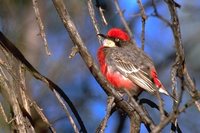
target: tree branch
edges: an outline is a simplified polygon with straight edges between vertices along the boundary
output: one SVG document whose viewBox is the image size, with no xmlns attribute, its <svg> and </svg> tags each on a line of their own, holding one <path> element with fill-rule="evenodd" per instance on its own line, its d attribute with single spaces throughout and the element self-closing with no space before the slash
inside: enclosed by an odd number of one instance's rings
<svg viewBox="0 0 200 133">
<path fill-rule="evenodd" d="M 183 107 L 176 112 L 172 112 L 168 117 L 157 125 L 152 132 L 152 133 L 156 133 L 161 132 L 161 131 L 163 128 L 164 127 L 173 119 L 178 117 L 180 113 L 184 112 L 184 111 L 194 104 L 195 100 L 193 99 L 189 101 L 188 101 Z M 199 99 L 195 99 L 198 100 L 200 99 L 200 98 L 197 98 Z"/>
<path fill-rule="evenodd" d="M 142 48 L 144 51 L 145 39 L 145 25 L 147 17 L 147 16 L 145 12 L 145 10 L 141 1 L 142 0 L 137 0 L 137 2 L 139 6 L 141 14 L 142 20 L 142 31 L 141 36 Z"/>
<path fill-rule="evenodd" d="M 80 125 L 81 129 L 83 132 L 87 132 L 85 127 L 76 109 L 71 101 L 61 88 L 58 86 L 56 84 L 46 77 L 42 75 L 28 62 L 22 54 L 8 39 L 0 32 L 0 45 L 6 50 L 10 53 L 26 67 L 29 71 L 35 78 L 40 80 L 44 82 L 47 86 L 48 85 L 51 90 L 51 91 L 55 91 L 54 90 L 58 92 L 60 96 L 64 99 L 71 109 L 75 116 L 77 120 Z"/>
<path fill-rule="evenodd" d="M 168 6 L 171 16 L 172 27 L 170 28 L 172 29 L 175 41 L 176 51 L 176 61 L 174 65 L 175 66 L 177 66 L 177 75 L 180 79 L 182 83 L 188 84 L 189 88 L 188 91 L 192 98 L 195 99 L 195 97 L 199 97 L 198 90 L 195 86 L 194 82 L 192 81 L 190 76 L 189 75 L 185 62 L 185 59 L 183 47 L 182 43 L 181 34 L 180 26 L 178 17 L 176 8 L 181 6 L 177 3 L 173 1 L 175 0 L 165 0 L 165 1 Z M 200 107 L 199 109 L 200 104 L 197 100 L 195 103 L 195 104 L 198 110 L 200 111 Z M 177 6 L 178 5 L 180 6 Z"/>
<path fill-rule="evenodd" d="M 68 119 L 69 119 L 69 121 L 73 128 L 75 133 L 79 133 L 79 131 L 74 121 L 67 108 L 65 104 L 61 98 L 61 97 L 57 91 L 53 90 L 53 91 L 55 94 L 55 95 L 63 108 L 64 109 Z"/>
<path fill-rule="evenodd" d="M 95 16 L 94 6 L 93 5 L 92 0 L 88 0 L 87 4 L 88 2 L 88 8 L 91 19 L 95 29 L 96 33 L 97 34 L 101 33 L 100 32 L 98 23 Z"/>
<path fill-rule="evenodd" d="M 99 0 L 96 0 L 96 6 L 99 10 L 102 20 L 105 26 L 106 25 L 107 27 L 108 23 L 105 17 L 104 12 L 105 10 L 100 3 Z"/>
<path fill-rule="evenodd" d="M 127 23 L 121 10 L 119 6 L 118 0 L 114 0 L 114 3 L 118 13 L 123 24 L 125 28 L 132 40 L 133 40 L 134 44 L 136 43 L 132 32 L 131 31 Z"/>
<path fill-rule="evenodd" d="M 96 131 L 96 133 L 102 133 L 106 132 L 104 131 L 106 127 L 108 120 L 112 112 L 111 112 L 114 105 L 115 107 L 114 98 L 113 96 L 108 96 L 107 101 L 107 105 L 106 114 L 103 120 L 100 124 Z"/>
<path fill-rule="evenodd" d="M 44 26 L 42 20 L 40 16 L 40 14 L 38 6 L 38 1 L 36 0 L 32 0 L 34 12 L 35 12 L 36 20 L 38 24 L 40 31 L 40 35 L 42 38 L 44 42 L 44 46 L 46 51 L 46 54 L 50 56 L 51 54 L 51 52 L 49 50 L 47 41 L 46 36 L 44 29 Z"/>
<path fill-rule="evenodd" d="M 17 131 L 21 133 L 22 131 L 22 133 L 26 133 L 26 128 L 24 120 L 23 115 L 20 108 L 19 103 L 17 99 L 16 93 L 14 92 L 14 88 L 11 87 L 13 87 L 9 82 L 4 79 L 7 79 L 2 77 L 4 77 L 0 72 L 0 86 L 1 92 L 4 98 L 5 97 L 7 99 L 9 104 L 13 106 L 11 108 L 12 113 L 12 117 L 14 118 L 12 122 L 12 124 L 15 128 L 12 129 L 15 131 Z"/>
</svg>

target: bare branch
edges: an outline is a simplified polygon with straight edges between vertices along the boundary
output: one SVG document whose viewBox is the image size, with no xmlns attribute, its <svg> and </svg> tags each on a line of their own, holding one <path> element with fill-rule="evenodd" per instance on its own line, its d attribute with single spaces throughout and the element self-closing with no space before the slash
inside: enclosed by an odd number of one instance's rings
<svg viewBox="0 0 200 133">
<path fill-rule="evenodd" d="M 35 13 L 36 19 L 40 30 L 40 34 L 44 42 L 44 46 L 46 51 L 46 54 L 50 56 L 51 54 L 51 52 L 49 50 L 47 41 L 46 36 L 44 29 L 44 27 L 40 14 L 38 6 L 38 1 L 36 0 L 32 0 L 33 6 Z"/>
<path fill-rule="evenodd" d="M 66 102 L 68 104 L 77 120 L 80 125 L 80 126 L 83 131 L 83 132 L 87 132 L 86 131 L 85 127 L 76 109 L 71 101 L 68 97 L 63 91 L 62 89 L 49 79 L 38 72 L 25 58 L 22 54 L 8 39 L 0 32 L 0 45 L 6 50 L 10 53 L 25 66 L 28 71 L 37 79 L 41 80 L 43 82 L 47 85 L 48 85 L 51 90 L 51 91 L 56 90 L 60 95 Z"/>
<path fill-rule="evenodd" d="M 21 101 L 23 105 L 23 106 L 29 114 L 31 114 L 29 102 L 28 104 L 28 100 L 25 93 L 26 88 L 25 81 L 25 76 L 24 78 L 25 74 L 25 69 L 23 65 L 23 64 L 19 66 L 19 73 L 20 83 L 20 87 L 19 91 L 21 96 L 20 99 L 21 97 Z"/>
<path fill-rule="evenodd" d="M 8 123 L 8 119 L 6 114 L 5 113 L 4 109 L 1 103 L 0 104 L 0 113 L 2 116 L 5 122 Z"/>
<path fill-rule="evenodd" d="M 75 133 L 79 133 L 79 131 L 74 121 L 67 108 L 64 102 L 57 91 L 53 90 L 54 93 L 60 103 L 64 110 L 69 120 L 69 121 L 73 128 Z"/>
<path fill-rule="evenodd" d="M 195 100 L 193 99 L 189 101 L 180 109 L 176 112 L 171 113 L 168 117 L 157 125 L 152 132 L 152 133 L 156 133 L 160 132 L 163 128 L 164 127 L 173 119 L 178 117 L 180 113 L 185 112 L 186 108 L 187 109 L 194 104 L 195 101 L 200 99 L 200 98 Z"/>
<path fill-rule="evenodd" d="M 108 23 L 105 17 L 104 12 L 105 11 L 103 7 L 100 5 L 99 0 L 96 0 L 96 6 L 99 10 L 102 20 L 105 26 L 106 25 L 107 27 Z"/>
<path fill-rule="evenodd" d="M 194 83 L 189 74 L 187 69 L 185 69 L 184 73 L 185 71 L 184 75 L 185 74 L 186 83 L 187 81 L 186 85 L 188 85 L 189 89 L 190 87 L 189 93 L 193 99 L 196 99 L 196 97 L 200 97 L 199 92 Z M 195 101 L 195 104 L 199 112 L 200 112 L 200 102 L 199 101 Z"/>
<path fill-rule="evenodd" d="M 96 133 L 104 133 L 104 131 L 106 127 L 108 120 L 111 114 L 111 111 L 115 103 L 114 102 L 114 97 L 112 96 L 108 96 L 107 101 L 107 107 L 106 114 L 103 120 L 99 126 L 96 131 Z"/>
<path fill-rule="evenodd" d="M 103 25 L 108 25 L 108 23 L 105 17 L 104 12 L 105 11 L 101 6 L 98 8 L 103 22 L 105 24 Z"/>
<path fill-rule="evenodd" d="M 171 27 L 173 25 L 169 22 L 170 21 L 164 18 L 164 17 L 160 15 L 157 9 L 157 7 L 155 1 L 156 0 L 152 0 L 152 6 L 154 10 L 154 14 L 151 15 L 155 17 L 156 17 L 165 23 L 169 26 Z"/>
<path fill-rule="evenodd" d="M 79 47 L 75 46 L 74 47 L 73 46 L 70 54 L 69 57 L 71 60 L 78 52 L 78 48 Z"/>
<path fill-rule="evenodd" d="M 98 23 L 95 16 L 94 6 L 93 5 L 92 0 L 88 0 L 87 4 L 88 2 L 88 8 L 90 16 L 91 19 L 97 35 L 98 34 L 100 33 L 100 32 Z M 100 45 L 101 44 L 100 37 L 98 35 L 99 40 Z"/>
<path fill-rule="evenodd" d="M 188 88 L 189 93 L 193 99 L 195 99 L 194 95 L 199 97 L 197 89 L 194 84 L 194 83 L 191 79 L 188 72 L 187 68 L 185 64 L 185 60 L 183 47 L 182 43 L 180 27 L 179 20 L 177 13 L 176 6 L 177 8 L 179 4 L 175 2 L 172 0 L 165 0 L 166 4 L 167 3 L 171 16 L 172 27 L 170 28 L 172 29 L 175 41 L 176 51 L 176 60 L 174 65 L 177 66 L 177 76 L 180 78 L 181 82 L 189 85 L 189 90 Z M 199 104 L 197 100 L 195 103 L 195 106 L 196 104 L 198 110 L 200 111 L 199 108 L 200 102 Z M 187 80 L 184 80 L 185 79 Z"/>
<path fill-rule="evenodd" d="M 142 0 L 137 0 L 137 2 L 139 6 L 141 14 L 142 20 L 142 31 L 141 36 L 142 48 L 144 51 L 145 39 L 145 25 L 147 17 L 147 16 L 145 12 L 145 10 L 141 1 Z"/>
<path fill-rule="evenodd" d="M 119 6 L 118 0 L 114 0 L 115 5 L 118 13 L 123 24 L 130 37 L 131 37 L 134 43 L 135 44 L 136 44 L 133 34 L 127 23 L 121 10 Z"/>
<path fill-rule="evenodd" d="M 87 4 L 88 2 L 88 8 L 89 12 L 92 22 L 97 34 L 99 34 L 100 33 L 99 28 L 99 26 L 95 16 L 94 6 L 93 5 L 92 0 L 88 0 Z"/>
<path fill-rule="evenodd" d="M 24 122 L 23 115 L 19 106 L 19 104 L 17 100 L 17 97 L 11 85 L 6 81 L 5 80 L 5 79 L 1 73 L 0 76 L 0 84 L 1 92 L 3 96 L 3 97 L 7 98 L 8 101 L 11 106 L 12 104 L 12 110 L 14 119 L 13 119 L 12 123 L 19 132 L 21 132 L 25 133 L 26 131 L 26 127 Z"/>
<path fill-rule="evenodd" d="M 156 95 L 158 99 L 159 103 L 160 117 L 160 121 L 163 121 L 165 118 L 164 108 L 163 105 L 164 107 L 163 103 L 163 99 L 162 99 L 158 90 L 156 90 Z"/>
<path fill-rule="evenodd" d="M 30 100 L 28 101 L 32 103 L 29 105 L 32 106 L 34 108 L 43 121 L 44 123 L 48 125 L 50 130 L 51 130 L 52 133 L 56 133 L 56 131 L 55 130 L 49 122 L 45 115 L 43 113 L 41 108 L 40 110 L 40 108 L 35 102 L 31 102 L 32 101 L 29 99 Z"/>
<path fill-rule="evenodd" d="M 14 128 L 11 130 L 15 131 L 18 126 L 14 127 L 18 118 L 19 119 L 23 122 L 21 126 L 23 126 L 24 125 L 26 132 L 31 133 L 35 133 L 35 130 L 33 126 L 33 119 L 32 113 L 30 107 L 30 100 L 25 92 L 26 88 L 25 81 L 25 70 L 22 64 L 17 60 L 14 59 L 11 54 L 6 51 L 4 51 L 4 56 L 7 56 L 7 58 L 3 58 L 6 60 L 5 62 L 0 59 L 0 65 L 3 67 L 0 67 L 1 73 L 5 83 L 6 85 L 10 87 L 7 89 L 11 89 L 8 94 L 6 89 L 2 89 L 1 92 L 6 100 L 7 100 L 11 108 L 11 112 L 12 110 L 14 113 L 14 115 L 12 119 L 8 122 L 7 120 L 7 124 L 12 124 Z M 17 97 L 16 102 L 11 102 L 12 100 L 10 99 L 15 99 L 15 96 L 11 92 L 14 92 L 16 96 Z M 9 60 L 7 59 L 13 58 L 11 61 L 16 63 L 11 64 L 7 64 L 11 60 Z M 12 65 L 16 65 L 16 69 L 9 69 L 15 67 Z M 19 107 L 18 112 L 15 111 L 17 107 Z M 0 46 L 1 50 L 3 50 L 3 47 L 1 47 Z M 20 112 L 22 113 L 18 114 L 16 114 Z M 20 116 L 19 118 L 17 117 Z"/>
</svg>

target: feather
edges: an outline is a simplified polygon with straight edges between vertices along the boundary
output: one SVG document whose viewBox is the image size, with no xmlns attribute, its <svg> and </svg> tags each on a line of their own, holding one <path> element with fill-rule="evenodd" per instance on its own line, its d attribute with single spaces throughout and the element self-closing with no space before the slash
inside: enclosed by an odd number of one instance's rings
<svg viewBox="0 0 200 133">
<path fill-rule="evenodd" d="M 119 71 L 133 82 L 139 86 L 140 87 L 144 89 L 149 92 L 154 94 L 155 92 L 157 87 L 156 87 L 151 78 L 148 74 L 148 73 L 143 70 L 142 69 L 141 67 L 137 67 L 137 66 L 130 62 L 126 62 L 118 58 L 114 58 L 115 66 L 117 67 L 118 71 Z"/>
</svg>

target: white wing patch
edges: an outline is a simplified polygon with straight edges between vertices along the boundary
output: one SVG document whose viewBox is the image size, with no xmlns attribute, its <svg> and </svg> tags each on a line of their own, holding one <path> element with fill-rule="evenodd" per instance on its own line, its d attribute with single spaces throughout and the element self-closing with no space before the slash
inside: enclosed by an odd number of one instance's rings
<svg viewBox="0 0 200 133">
<path fill-rule="evenodd" d="M 115 59 L 115 60 L 117 63 L 117 67 L 127 74 L 128 73 L 129 74 L 134 73 L 141 72 L 146 75 L 149 75 L 139 67 L 137 69 L 134 64 L 130 63 L 126 63 L 119 59 Z"/>
</svg>

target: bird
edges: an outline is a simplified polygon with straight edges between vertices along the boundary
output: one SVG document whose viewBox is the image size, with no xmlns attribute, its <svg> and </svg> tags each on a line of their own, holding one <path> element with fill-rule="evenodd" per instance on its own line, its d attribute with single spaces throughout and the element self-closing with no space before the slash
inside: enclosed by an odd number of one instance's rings
<svg viewBox="0 0 200 133">
<path fill-rule="evenodd" d="M 102 41 L 102 45 L 98 48 L 97 53 L 97 58 L 100 66 L 100 70 L 105 77 L 109 83 L 113 85 L 115 89 L 121 92 L 124 92 L 124 88 L 125 89 L 130 92 L 133 96 L 138 96 L 141 92 L 146 91 L 150 93 L 151 94 L 156 95 L 157 91 L 166 95 L 173 97 L 165 88 L 161 82 L 158 77 L 158 75 L 153 62 L 151 58 L 141 49 L 133 42 L 132 42 L 130 37 L 126 32 L 119 28 L 111 28 L 107 33 L 106 35 L 102 34 L 98 34 L 98 36 L 100 36 Z"/>
</svg>

